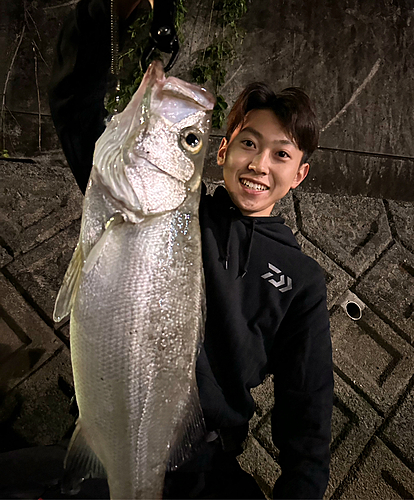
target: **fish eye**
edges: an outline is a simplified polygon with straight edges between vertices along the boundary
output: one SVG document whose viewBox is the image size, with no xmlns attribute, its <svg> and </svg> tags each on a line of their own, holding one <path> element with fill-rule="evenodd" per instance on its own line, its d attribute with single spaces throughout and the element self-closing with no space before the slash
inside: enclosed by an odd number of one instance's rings
<svg viewBox="0 0 414 500">
<path fill-rule="evenodd" d="M 191 133 L 190 134 L 189 133 L 185 139 L 185 140 L 188 145 L 193 148 L 197 146 L 199 142 L 199 140 L 195 134 Z"/>
<path fill-rule="evenodd" d="M 187 130 L 181 134 L 181 144 L 184 149 L 194 154 L 196 154 L 202 149 L 203 143 L 202 139 L 196 131 L 192 130 Z"/>
</svg>

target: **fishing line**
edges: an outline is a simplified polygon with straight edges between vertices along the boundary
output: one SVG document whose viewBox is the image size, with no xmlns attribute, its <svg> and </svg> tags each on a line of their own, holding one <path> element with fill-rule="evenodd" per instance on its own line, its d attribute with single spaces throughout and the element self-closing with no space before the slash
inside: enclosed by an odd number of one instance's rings
<svg viewBox="0 0 414 500">
<path fill-rule="evenodd" d="M 120 90 L 121 88 L 119 70 L 119 22 L 117 10 L 117 0 L 110 0 L 110 23 L 111 45 L 111 73 L 115 76 L 116 80 L 115 99 L 115 104 L 113 114 L 118 114 L 118 107 L 120 100 Z"/>
<path fill-rule="evenodd" d="M 214 11 L 214 4 L 215 0 L 212 0 L 212 4 L 210 14 L 209 25 L 207 35 L 207 40 L 209 40 L 210 36 L 212 20 L 213 13 Z M 202 64 L 204 64 L 206 50 L 208 46 L 206 45 L 203 52 Z"/>
</svg>

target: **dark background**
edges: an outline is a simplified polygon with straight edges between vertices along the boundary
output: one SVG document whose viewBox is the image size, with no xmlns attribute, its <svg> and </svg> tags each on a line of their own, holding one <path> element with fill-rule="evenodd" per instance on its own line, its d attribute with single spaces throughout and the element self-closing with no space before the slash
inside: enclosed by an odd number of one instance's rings
<svg viewBox="0 0 414 500">
<path fill-rule="evenodd" d="M 325 498 L 387 500 L 414 497 L 414 188 L 413 102 L 414 36 L 414 1 L 372 0 L 348 1 L 285 0 L 273 1 L 252 0 L 241 23 L 247 32 L 236 59 L 227 69 L 226 81 L 221 91 L 230 106 L 246 83 L 263 79 L 276 90 L 293 85 L 303 87 L 315 100 L 323 129 L 319 149 L 311 159 L 311 171 L 303 186 L 286 196 L 277 207 L 296 236 L 304 252 L 316 259 L 325 272 L 331 321 L 336 386 L 333 420 L 331 478 Z M 3 452 L 25 447 L 54 445 L 67 436 L 75 420 L 69 409 L 73 388 L 69 348 L 69 323 L 53 324 L 52 313 L 56 296 L 79 236 L 82 198 L 58 144 L 48 109 L 47 88 L 57 36 L 64 18 L 77 2 L 71 0 L 0 0 L 0 80 L 1 98 L 0 151 L 6 149 L 11 158 L 0 158 L 0 481 L 17 470 Z M 273 403 L 271 379 L 253 391 L 257 404 L 246 451 L 240 460 L 268 495 L 279 473 L 278 453 L 271 441 L 269 415 Z M 199 50 L 211 42 L 220 22 L 214 14 L 210 23 L 212 0 L 190 0 L 186 20 L 181 54 L 172 74 L 187 79 Z M 211 189 L 222 178 L 214 160 L 223 131 L 213 130 L 204 179 Z M 348 300 L 357 301 L 363 309 L 361 321 L 350 320 L 345 311 Z"/>
</svg>

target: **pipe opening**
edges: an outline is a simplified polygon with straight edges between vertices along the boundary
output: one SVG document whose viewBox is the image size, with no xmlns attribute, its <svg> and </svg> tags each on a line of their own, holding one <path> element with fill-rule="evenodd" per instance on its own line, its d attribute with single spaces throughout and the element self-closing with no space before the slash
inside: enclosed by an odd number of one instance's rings
<svg viewBox="0 0 414 500">
<path fill-rule="evenodd" d="M 362 310 L 360 306 L 356 303 L 352 301 L 349 301 L 346 305 L 346 311 L 349 317 L 354 320 L 358 320 L 361 319 L 362 315 Z"/>
</svg>

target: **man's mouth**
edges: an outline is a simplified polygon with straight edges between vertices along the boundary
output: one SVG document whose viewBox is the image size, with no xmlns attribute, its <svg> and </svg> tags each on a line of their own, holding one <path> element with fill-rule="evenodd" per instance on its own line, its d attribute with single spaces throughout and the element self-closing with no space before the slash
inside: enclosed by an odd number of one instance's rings
<svg viewBox="0 0 414 500">
<path fill-rule="evenodd" d="M 240 179 L 241 184 L 248 188 L 249 189 L 251 189 L 259 191 L 264 191 L 269 189 L 269 187 L 265 186 L 266 185 L 256 183 L 246 179 L 241 178 L 243 179 Z"/>
</svg>

